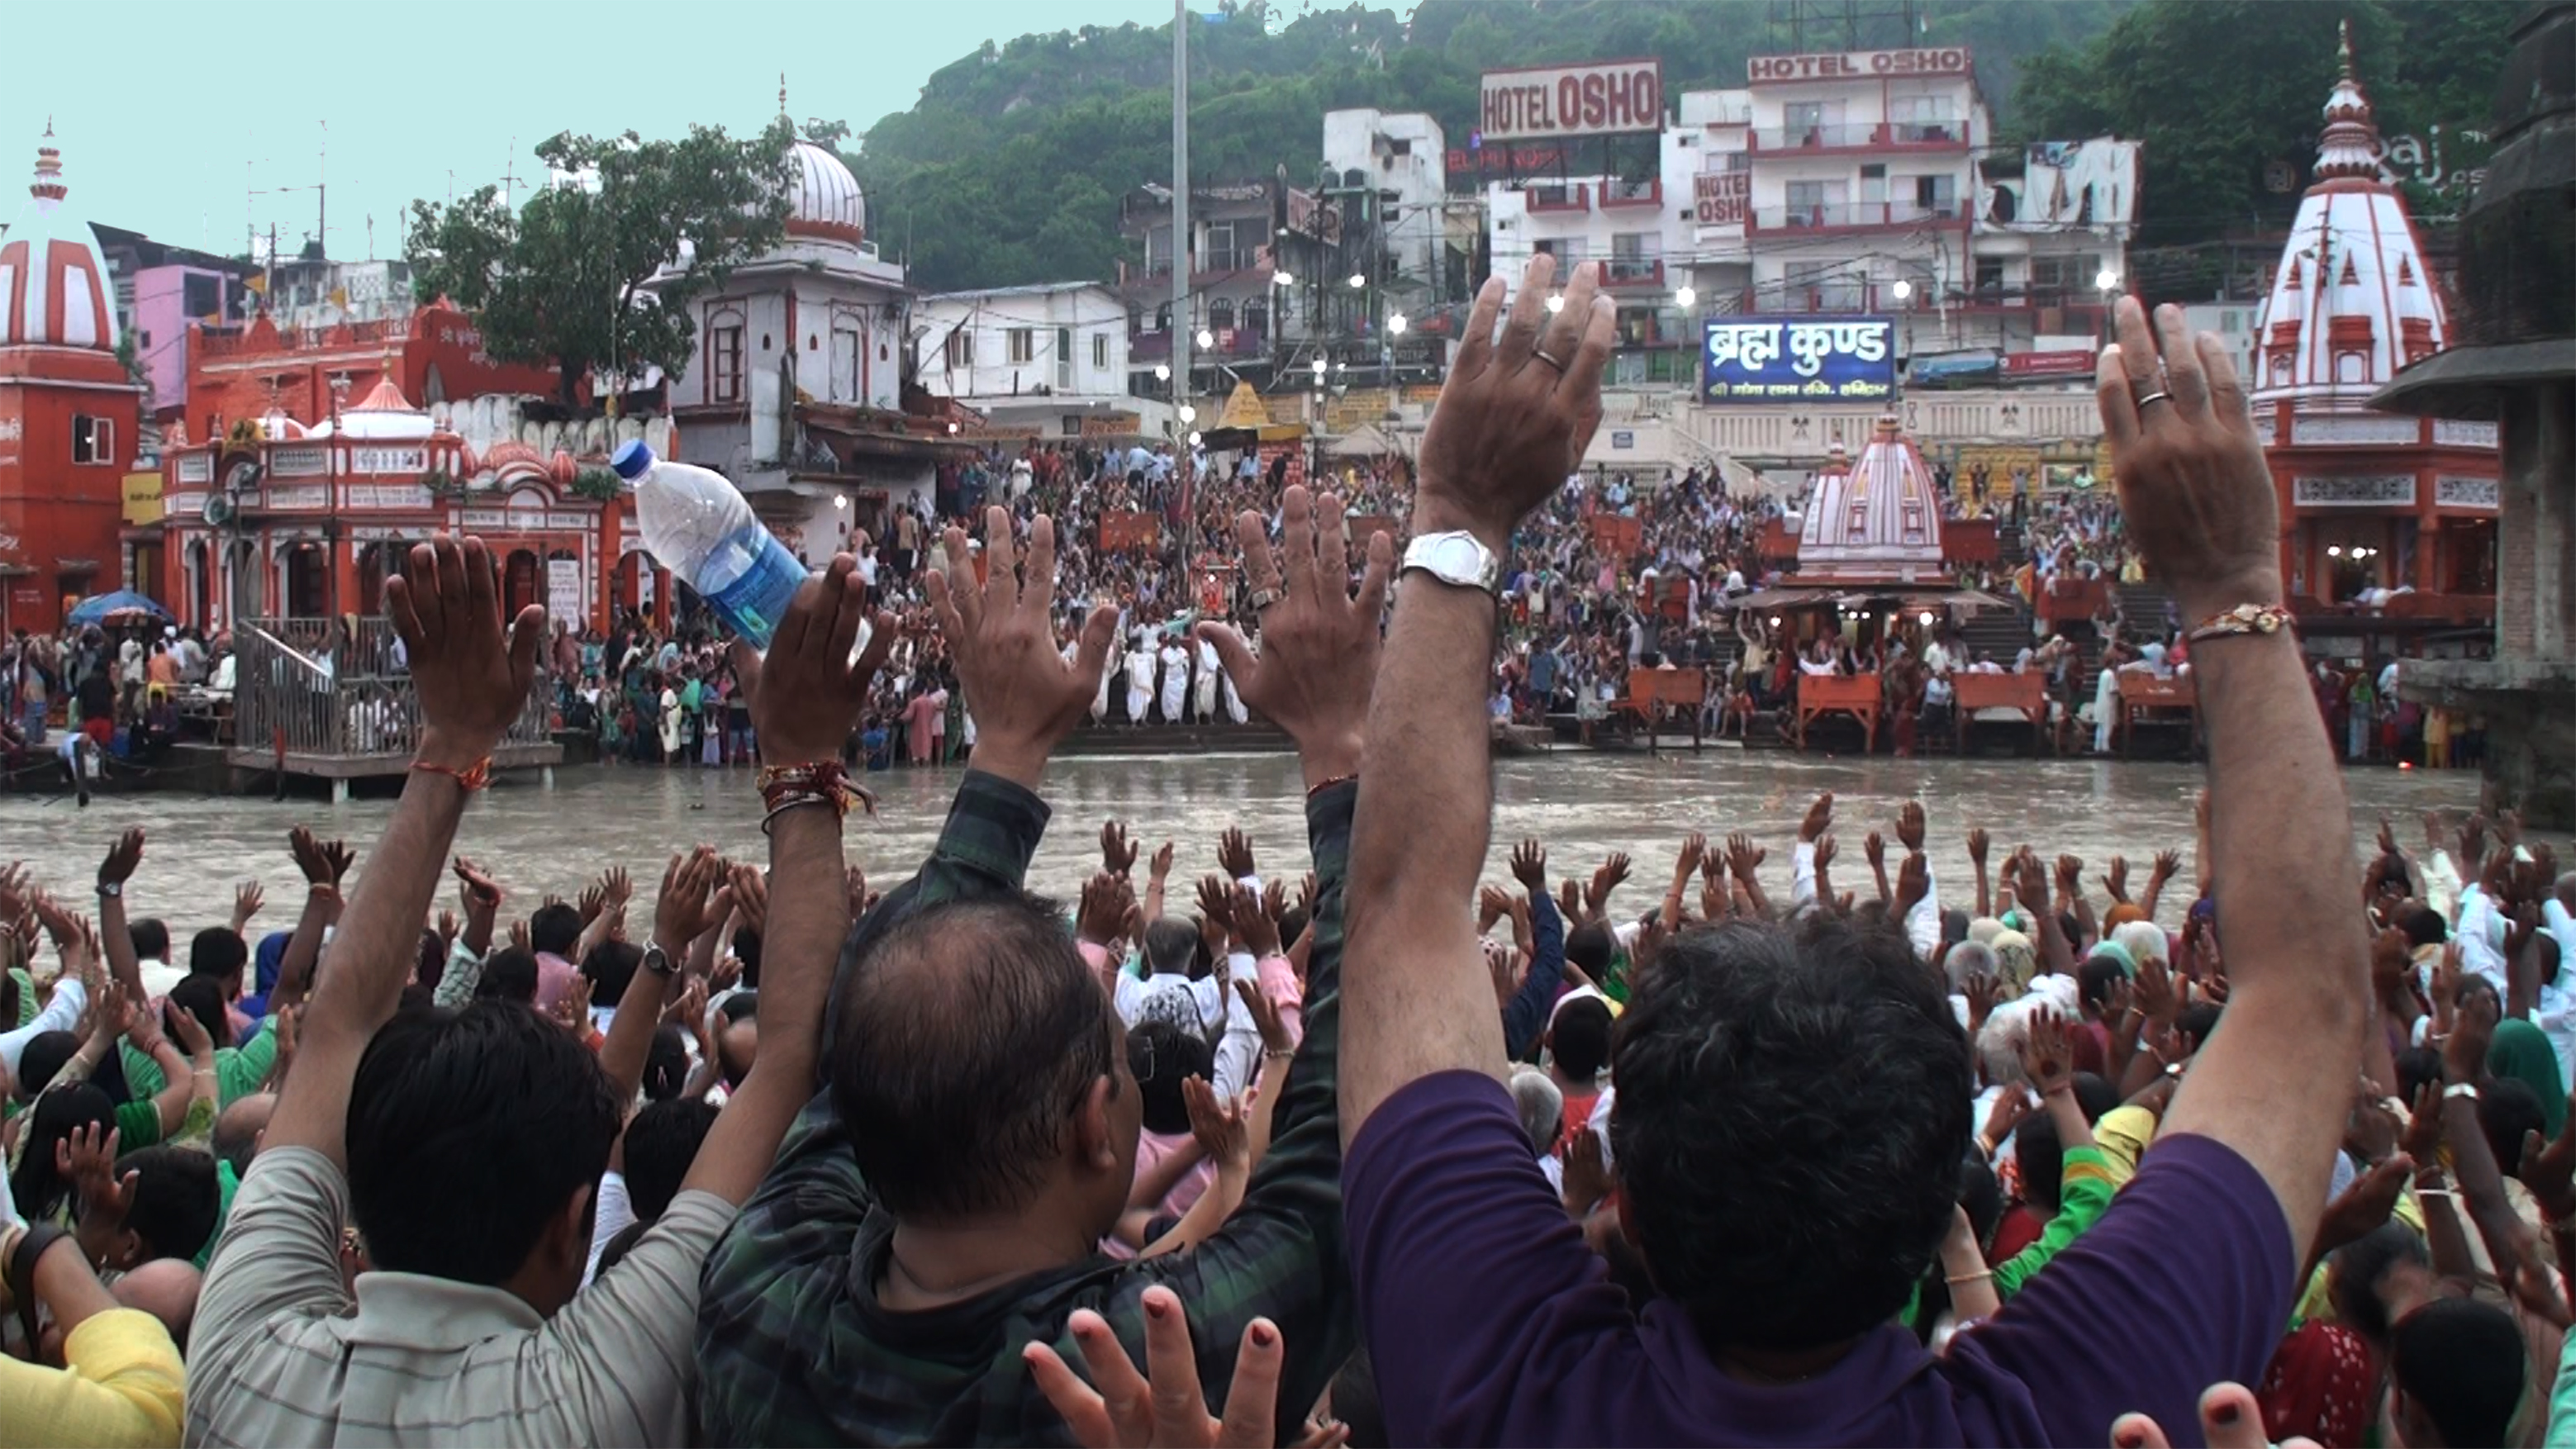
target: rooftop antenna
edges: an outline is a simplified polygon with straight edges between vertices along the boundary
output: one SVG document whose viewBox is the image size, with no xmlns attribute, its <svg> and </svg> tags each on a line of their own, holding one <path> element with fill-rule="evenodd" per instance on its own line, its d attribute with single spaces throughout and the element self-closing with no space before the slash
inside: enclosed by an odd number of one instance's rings
<svg viewBox="0 0 2576 1449">
<path fill-rule="evenodd" d="M 317 181 L 317 242 L 324 257 L 328 257 L 327 222 L 327 118 L 318 122 L 321 128 L 321 140 Z"/>
<path fill-rule="evenodd" d="M 508 154 L 505 158 L 505 170 L 502 178 L 505 205 L 514 203 L 516 187 L 521 183 L 515 175 L 515 137 L 513 133 L 508 146 Z"/>
</svg>

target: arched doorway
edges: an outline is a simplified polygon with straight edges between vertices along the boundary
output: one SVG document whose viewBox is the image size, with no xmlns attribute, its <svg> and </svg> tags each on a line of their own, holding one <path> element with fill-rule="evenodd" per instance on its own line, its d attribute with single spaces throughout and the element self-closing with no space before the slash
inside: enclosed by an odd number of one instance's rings
<svg viewBox="0 0 2576 1449">
<path fill-rule="evenodd" d="M 187 621 L 200 629 L 212 629 L 214 622 L 214 569 L 211 549 L 205 539 L 197 539 L 188 543 L 183 553 L 183 571 L 185 575 L 184 599 Z"/>
<path fill-rule="evenodd" d="M 537 554 L 522 547 L 512 551 L 507 558 L 503 583 L 505 619 L 515 618 L 518 613 L 532 604 L 542 604 L 541 571 Z"/>
<path fill-rule="evenodd" d="M 358 561 L 358 598 L 356 612 L 367 617 L 385 613 L 384 586 L 387 580 L 401 576 L 406 555 L 403 545 L 390 541 L 378 541 L 361 546 Z"/>
<path fill-rule="evenodd" d="M 284 615 L 291 618 L 322 618 L 328 613 L 327 558 L 321 546 L 309 541 L 292 544 L 282 563 Z"/>
</svg>

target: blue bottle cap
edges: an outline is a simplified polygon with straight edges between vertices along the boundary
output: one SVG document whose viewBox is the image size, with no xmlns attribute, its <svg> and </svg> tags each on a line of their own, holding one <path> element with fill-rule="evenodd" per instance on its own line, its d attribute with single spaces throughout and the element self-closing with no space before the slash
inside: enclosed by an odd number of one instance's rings
<svg viewBox="0 0 2576 1449">
<path fill-rule="evenodd" d="M 657 460 L 649 445 L 637 438 L 622 445 L 612 455 L 610 465 L 620 478 L 630 483 L 638 480 L 653 467 Z"/>
</svg>

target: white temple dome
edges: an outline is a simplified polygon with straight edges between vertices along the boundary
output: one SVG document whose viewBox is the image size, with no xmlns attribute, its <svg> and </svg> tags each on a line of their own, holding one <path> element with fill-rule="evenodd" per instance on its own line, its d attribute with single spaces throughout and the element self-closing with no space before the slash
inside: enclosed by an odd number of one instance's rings
<svg viewBox="0 0 2576 1449">
<path fill-rule="evenodd" d="M 855 244 L 865 239 L 865 205 L 861 188 L 845 164 L 831 149 L 800 139 L 791 146 L 788 194 L 791 205 L 785 228 L 790 235 L 843 241 Z"/>
<path fill-rule="evenodd" d="M 47 143 L 38 150 L 30 201 L 0 238 L 0 346 L 41 345 L 115 352 L 120 340 L 109 267 L 92 229 L 66 205 L 68 187 L 62 179 L 59 150 Z"/>
</svg>

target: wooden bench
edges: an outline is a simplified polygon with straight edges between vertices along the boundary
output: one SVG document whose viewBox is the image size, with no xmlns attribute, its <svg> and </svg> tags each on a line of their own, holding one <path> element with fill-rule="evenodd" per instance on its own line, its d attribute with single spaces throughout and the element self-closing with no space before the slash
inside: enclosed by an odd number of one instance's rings
<svg viewBox="0 0 2576 1449">
<path fill-rule="evenodd" d="M 1610 704 L 1610 718 L 1643 724 L 1648 735 L 1650 752 L 1656 749 L 1659 722 L 1666 709 L 1680 710 L 1689 719 L 1693 750 L 1703 747 L 1703 710 L 1707 688 L 1705 671 L 1699 667 L 1655 668 L 1637 667 L 1628 671 L 1628 694 Z"/>
<path fill-rule="evenodd" d="M 2018 711 L 2032 726 L 2034 750 L 2044 745 L 2048 706 L 2045 674 L 2035 670 L 2018 673 L 1994 673 L 1955 671 L 1948 677 L 1953 688 L 1957 746 L 1961 755 L 1966 753 L 1969 728 L 1975 711 L 1983 709 L 2008 709 Z"/>
<path fill-rule="evenodd" d="M 1851 676 L 1799 675 L 1796 680 L 1796 707 L 1792 737 L 1797 748 L 1804 750 L 1808 725 L 1813 719 L 1830 714 L 1846 714 L 1861 724 L 1864 730 L 1866 752 L 1874 750 L 1875 733 L 1883 708 L 1881 675 L 1875 671 Z"/>
<path fill-rule="evenodd" d="M 2129 757 L 2137 724 L 2161 722 L 2151 718 L 2157 711 L 2182 710 L 2195 751 L 2198 738 L 2197 693 L 2195 681 L 2186 674 L 2164 679 L 2142 670 L 2123 670 L 2117 675 L 2118 703 L 2117 730 L 2120 736 L 2122 758 Z"/>
</svg>

